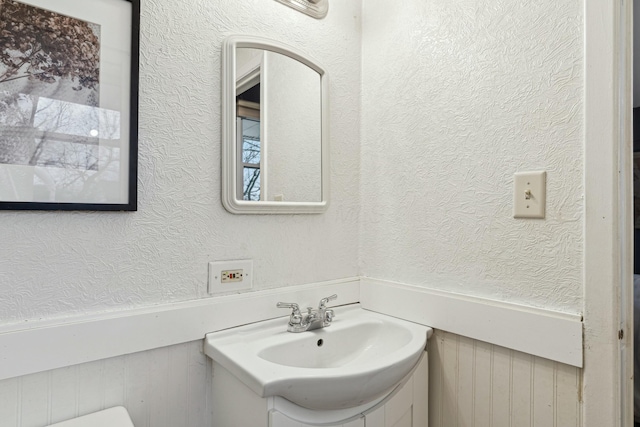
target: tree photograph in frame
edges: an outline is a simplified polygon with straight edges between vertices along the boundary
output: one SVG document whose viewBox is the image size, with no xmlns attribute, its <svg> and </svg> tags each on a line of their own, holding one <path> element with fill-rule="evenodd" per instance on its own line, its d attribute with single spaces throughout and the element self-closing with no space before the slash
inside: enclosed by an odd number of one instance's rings
<svg viewBox="0 0 640 427">
<path fill-rule="evenodd" d="M 137 210 L 137 135 L 139 0 L 0 0 L 0 209 L 77 210 Z"/>
</svg>

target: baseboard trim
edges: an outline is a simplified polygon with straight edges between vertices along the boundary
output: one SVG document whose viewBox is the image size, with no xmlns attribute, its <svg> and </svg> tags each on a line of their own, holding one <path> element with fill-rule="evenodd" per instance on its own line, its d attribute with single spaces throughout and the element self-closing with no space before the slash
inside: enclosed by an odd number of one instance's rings
<svg viewBox="0 0 640 427">
<path fill-rule="evenodd" d="M 339 305 L 359 302 L 359 278 L 348 278 L 339 280 L 189 301 L 98 315 L 88 315 L 62 319 L 4 326 L 0 331 L 0 380 L 34 373 L 202 339 L 207 333 L 268 319 L 283 317 L 283 329 L 286 325 L 285 318 L 289 313 L 275 307 L 277 301 L 296 302 L 303 307 L 317 304 L 320 299 L 329 295 L 338 294 L 339 298 L 334 304 Z"/>
<path fill-rule="evenodd" d="M 363 308 L 422 324 L 471 338 L 578 367 L 583 365 L 582 325 L 581 316 L 428 289 L 421 287 L 362 277 L 345 279 L 210 298 L 97 315 L 88 315 L 0 327 L 0 380 L 34 373 L 202 339 L 207 333 L 274 318 L 288 316 L 285 312 L 275 306 L 277 301 L 296 302 L 302 306 L 315 305 L 322 298 L 335 293 L 340 296 L 336 303 L 340 305 L 360 302 Z"/>
<path fill-rule="evenodd" d="M 582 320 L 580 314 L 570 314 L 486 299 L 433 290 L 422 287 L 391 282 L 361 277 L 360 301 L 363 308 L 422 324 L 438 329 L 574 366 L 583 367 Z"/>
</svg>

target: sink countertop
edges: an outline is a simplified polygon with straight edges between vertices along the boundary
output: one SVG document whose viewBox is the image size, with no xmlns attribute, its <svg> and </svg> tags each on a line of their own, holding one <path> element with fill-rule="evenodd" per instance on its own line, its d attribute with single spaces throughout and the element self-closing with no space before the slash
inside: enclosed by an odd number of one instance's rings
<svg viewBox="0 0 640 427">
<path fill-rule="evenodd" d="M 329 327 L 298 333 L 287 332 L 288 317 L 273 319 L 213 333 L 207 334 L 204 347 L 205 353 L 261 397 L 281 396 L 305 408 L 320 410 L 339 409 L 357 406 L 373 400 L 391 391 L 416 364 L 425 348 L 428 336 L 433 332 L 429 327 L 362 309 L 359 304 L 334 308 L 335 318 Z"/>
</svg>

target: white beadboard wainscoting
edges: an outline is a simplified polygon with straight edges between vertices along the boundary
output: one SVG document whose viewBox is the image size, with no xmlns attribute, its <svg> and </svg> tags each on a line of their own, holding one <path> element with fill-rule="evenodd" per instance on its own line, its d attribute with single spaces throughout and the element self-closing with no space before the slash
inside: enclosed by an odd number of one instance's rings
<svg viewBox="0 0 640 427">
<path fill-rule="evenodd" d="M 437 330 L 429 342 L 429 427 L 582 427 L 581 369 L 553 361 Z"/>
<path fill-rule="evenodd" d="M 431 377 L 429 398 L 431 427 L 508 426 L 581 427 L 580 406 L 582 341 L 580 316 L 553 312 L 366 278 L 349 278 L 340 280 L 219 297 L 122 312 L 4 326 L 0 327 L 0 427 L 36 427 L 120 404 L 128 408 L 136 427 L 211 427 L 210 362 L 202 352 L 202 339 L 206 333 L 267 319 L 288 316 L 287 311 L 275 308 L 276 301 L 298 302 L 301 306 L 318 304 L 319 299 L 337 292 L 339 304 L 361 303 L 364 308 L 427 325 L 440 329 L 429 343 Z"/>
<path fill-rule="evenodd" d="M 187 343 L 38 373 L 0 381 L 0 427 L 40 427 L 110 407 L 122 405 L 128 409 L 135 427 L 211 427 L 210 381 L 211 365 L 202 351 L 202 341 Z M 43 358 L 49 353 L 49 349 L 43 349 Z"/>
</svg>

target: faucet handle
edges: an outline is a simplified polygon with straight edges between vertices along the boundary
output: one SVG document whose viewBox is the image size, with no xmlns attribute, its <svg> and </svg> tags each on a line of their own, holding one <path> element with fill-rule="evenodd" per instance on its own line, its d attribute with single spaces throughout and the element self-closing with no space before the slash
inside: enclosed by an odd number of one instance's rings
<svg viewBox="0 0 640 427">
<path fill-rule="evenodd" d="M 322 309 L 326 308 L 326 304 L 330 301 L 338 299 L 337 298 L 337 294 L 333 294 L 333 295 L 321 299 L 319 304 L 319 308 Z"/>
<path fill-rule="evenodd" d="M 291 303 L 277 302 L 277 308 L 291 308 L 292 310 L 289 321 L 289 326 L 294 327 L 302 322 L 302 315 L 299 308 L 299 305 L 295 303 Z"/>
<path fill-rule="evenodd" d="M 335 315 L 334 310 L 330 309 L 327 309 L 325 313 L 325 318 L 324 320 L 326 324 L 330 324 L 332 321 Z"/>
<path fill-rule="evenodd" d="M 292 309 L 293 314 L 300 314 L 300 309 L 298 304 L 296 303 L 291 303 L 277 302 L 276 306 L 279 308 L 288 308 Z"/>
</svg>

